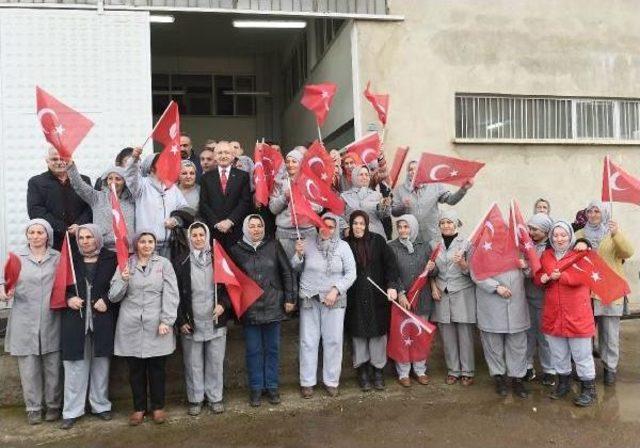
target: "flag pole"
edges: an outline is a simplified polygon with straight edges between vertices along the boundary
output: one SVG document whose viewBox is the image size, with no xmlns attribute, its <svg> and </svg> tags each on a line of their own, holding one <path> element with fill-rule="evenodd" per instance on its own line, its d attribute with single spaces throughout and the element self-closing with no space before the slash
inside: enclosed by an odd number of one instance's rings
<svg viewBox="0 0 640 448">
<path fill-rule="evenodd" d="M 301 237 L 299 229 L 298 220 L 297 216 L 295 212 L 295 206 L 290 178 L 288 176 L 287 180 L 288 182 L 288 186 L 290 194 L 290 201 L 291 203 L 294 220 L 295 226 L 296 227 L 297 239 L 300 241 Z"/>
<path fill-rule="evenodd" d="M 322 139 L 321 129 L 319 123 L 317 123 L 317 128 L 318 136 L 320 143 L 323 143 L 323 137 Z"/>
<path fill-rule="evenodd" d="M 148 143 L 156 129 L 158 125 L 162 120 L 168 111 L 168 110 L 170 106 L 174 101 L 172 100 L 162 114 L 152 129 L 151 133 L 147 138 L 141 147 L 143 150 L 145 146 Z"/>
<path fill-rule="evenodd" d="M 218 317 L 215 312 L 215 311 L 217 307 L 218 303 L 217 284 L 215 280 L 215 272 L 213 272 L 214 290 L 214 309 L 213 313 L 214 323 L 216 326 L 218 323 Z M 212 257 L 215 257 L 215 250 L 216 240 L 214 237 L 213 242 L 213 246 Z M 215 262 L 216 261 L 212 260 L 212 271 L 216 270 L 215 269 Z"/>
<path fill-rule="evenodd" d="M 71 263 L 70 263 L 74 285 L 76 296 L 79 297 L 79 293 L 77 285 L 77 281 L 73 257 L 69 240 L 69 234 L 67 230 L 65 233 L 66 238 L 65 238 L 67 246 L 67 252 L 68 252 Z M 80 317 L 83 318 L 82 307 L 79 310 Z"/>
<path fill-rule="evenodd" d="M 608 154 L 605 158 L 607 170 L 607 184 L 609 199 L 610 211 L 610 220 L 613 220 L 613 207 L 611 183 L 610 157 Z"/>
</svg>

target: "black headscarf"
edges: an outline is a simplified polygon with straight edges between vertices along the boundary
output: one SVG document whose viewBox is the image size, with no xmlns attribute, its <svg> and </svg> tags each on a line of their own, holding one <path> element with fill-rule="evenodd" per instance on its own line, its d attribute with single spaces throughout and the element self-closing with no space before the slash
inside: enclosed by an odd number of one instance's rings
<svg viewBox="0 0 640 448">
<path fill-rule="evenodd" d="M 349 234 L 346 240 L 350 246 L 358 264 L 365 266 L 371 262 L 371 258 L 372 256 L 369 241 L 370 243 L 371 236 L 369 229 L 369 217 L 367 213 L 361 210 L 356 210 L 351 215 L 349 219 Z M 365 230 L 364 235 L 360 238 L 355 237 L 353 229 L 353 223 L 357 217 L 362 217 L 365 222 Z"/>
</svg>

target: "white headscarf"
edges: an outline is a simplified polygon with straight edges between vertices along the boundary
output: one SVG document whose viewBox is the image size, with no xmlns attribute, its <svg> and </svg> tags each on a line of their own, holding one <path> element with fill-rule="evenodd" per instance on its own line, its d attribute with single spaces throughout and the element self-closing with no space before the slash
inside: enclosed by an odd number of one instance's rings
<svg viewBox="0 0 640 448">
<path fill-rule="evenodd" d="M 598 224 L 592 224 L 587 220 L 584 229 L 585 238 L 590 242 L 593 249 L 597 250 L 601 241 L 609 231 L 608 228 L 608 223 L 610 220 L 610 216 L 609 207 L 600 201 L 596 200 L 592 200 L 589 204 L 586 210 L 588 211 L 594 208 L 598 209 L 601 213 L 601 222 Z"/>
<path fill-rule="evenodd" d="M 414 215 L 408 214 L 404 214 L 397 219 L 396 224 L 402 221 L 406 222 L 410 229 L 409 237 L 405 239 L 400 237 L 399 236 L 398 240 L 401 244 L 406 247 L 409 254 L 414 254 L 414 248 L 413 244 L 416 240 L 419 233 L 419 224 L 417 220 Z"/>
<path fill-rule="evenodd" d="M 557 260 L 560 260 L 572 248 L 575 243 L 575 234 L 572 227 L 568 222 L 561 220 L 554 222 L 549 232 L 549 236 L 548 237 L 551 245 L 554 250 L 554 253 Z M 565 249 L 561 249 L 557 247 L 553 240 L 553 233 L 555 228 L 559 227 L 563 229 L 568 233 L 570 239 L 569 243 Z"/>
<path fill-rule="evenodd" d="M 212 261 L 211 249 L 210 240 L 210 231 L 208 227 L 205 223 L 199 221 L 195 221 L 188 227 L 187 235 L 190 252 L 191 259 L 200 267 L 205 267 L 210 265 Z M 191 229 L 197 226 L 198 227 L 203 227 L 205 231 L 205 245 L 204 249 L 200 250 L 193 247 L 191 240 Z"/>
<path fill-rule="evenodd" d="M 371 175 L 371 172 L 366 165 L 358 165 L 352 170 L 351 175 L 351 180 L 352 186 L 351 191 L 355 192 L 359 199 L 364 199 L 369 194 L 370 190 L 369 185 L 363 186 L 359 186 L 359 182 L 358 177 L 361 170 L 366 169 Z"/>
<path fill-rule="evenodd" d="M 265 223 L 263 218 L 257 214 L 250 214 L 244 219 L 243 224 L 243 241 L 255 249 L 256 249 L 259 244 L 265 239 L 266 234 L 267 233 L 263 232 L 263 236 L 261 240 L 257 242 L 254 242 L 249 231 L 249 221 L 252 219 L 259 219 L 262 223 L 264 229 Z"/>
</svg>

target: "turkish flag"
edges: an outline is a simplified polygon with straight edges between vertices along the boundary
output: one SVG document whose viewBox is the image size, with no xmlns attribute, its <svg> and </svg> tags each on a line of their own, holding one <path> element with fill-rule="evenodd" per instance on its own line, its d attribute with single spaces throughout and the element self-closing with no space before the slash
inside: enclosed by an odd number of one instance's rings
<svg viewBox="0 0 640 448">
<path fill-rule="evenodd" d="M 218 283 L 225 284 L 233 307 L 237 317 L 240 318 L 255 301 L 263 295 L 264 291 L 232 261 L 220 243 L 214 239 L 213 248 L 214 283 Z"/>
<path fill-rule="evenodd" d="M 296 227 L 313 225 L 319 228 L 324 228 L 325 226 L 324 222 L 318 214 L 314 211 L 310 202 L 302 191 L 299 185 L 295 184 L 291 184 L 291 197 L 289 203 L 292 225 Z"/>
<path fill-rule="evenodd" d="M 409 151 L 409 147 L 398 147 L 395 153 L 393 162 L 389 173 L 389 177 L 390 185 L 392 189 L 396 186 L 398 178 Z"/>
<path fill-rule="evenodd" d="M 580 260 L 590 252 L 586 251 L 572 251 L 569 255 L 565 255 L 562 259 L 557 262 L 557 268 L 560 272 L 564 271 Z M 548 276 L 553 272 L 547 272 Z"/>
<path fill-rule="evenodd" d="M 494 203 L 488 212 L 475 230 L 470 239 L 472 250 L 471 260 L 470 265 L 476 279 L 483 280 L 501 273 L 515 269 L 519 269 L 517 253 L 517 248 L 513 239 L 509 234 L 509 230 L 496 203 Z"/>
<path fill-rule="evenodd" d="M 591 289 L 601 301 L 603 305 L 607 305 L 616 300 L 628 295 L 631 291 L 626 280 L 619 275 L 612 269 L 608 265 L 595 251 L 584 251 L 588 253 L 572 265 L 572 269 L 579 274 Z"/>
<path fill-rule="evenodd" d="M 387 118 L 389 103 L 389 94 L 374 94 L 370 92 L 370 80 L 365 88 L 364 95 L 371 104 L 377 113 L 380 121 L 385 126 L 387 122 Z"/>
<path fill-rule="evenodd" d="M 319 179 L 311 170 L 307 164 L 303 166 L 296 178 L 295 183 L 307 198 L 312 202 L 322 206 L 337 215 L 344 215 L 345 204 L 341 197 L 326 183 Z"/>
<path fill-rule="evenodd" d="M 435 261 L 439 255 L 444 249 L 444 245 L 441 243 L 439 243 L 434 250 L 430 256 L 429 261 L 431 261 L 435 262 Z"/>
<path fill-rule="evenodd" d="M 7 260 L 4 266 L 4 282 L 5 292 L 8 292 L 15 288 L 21 271 L 21 262 L 18 256 L 11 252 L 9 252 Z"/>
<path fill-rule="evenodd" d="M 254 153 L 254 177 L 255 195 L 256 201 L 264 206 L 268 204 L 270 193 L 271 195 L 275 182 L 275 177 L 283 162 L 283 158 L 281 154 L 269 145 L 264 143 L 256 143 L 256 147 Z"/>
<path fill-rule="evenodd" d="M 126 224 L 119 200 L 115 191 L 115 187 L 112 183 L 112 188 L 109 194 L 109 198 L 112 211 L 112 227 L 114 235 L 118 266 L 118 267 L 122 273 L 127 265 L 129 257 L 129 247 Z"/>
<path fill-rule="evenodd" d="M 415 278 L 406 294 L 408 300 L 411 305 L 411 308 L 414 309 L 418 302 L 415 300 L 421 292 L 426 285 L 428 280 L 428 274 L 427 267 L 426 264 L 423 272 L 419 276 Z M 441 245 L 438 245 L 434 251 L 428 261 L 434 261 L 438 255 L 440 251 Z"/>
<path fill-rule="evenodd" d="M 345 147 L 345 151 L 357 154 L 365 165 L 368 165 L 378 159 L 380 152 L 381 143 L 378 132 L 374 131 L 369 133 Z"/>
<path fill-rule="evenodd" d="M 172 100 L 161 116 L 152 132 L 151 137 L 156 141 L 165 147 L 162 151 L 156 164 L 156 175 L 168 188 L 178 180 L 181 168 L 180 135 L 180 117 L 177 103 Z"/>
<path fill-rule="evenodd" d="M 421 156 L 419 160 L 417 169 L 413 181 L 415 187 L 427 183 L 435 183 L 442 182 L 460 186 L 464 185 L 467 181 L 475 177 L 476 173 L 485 165 L 484 163 L 444 156 L 425 152 Z"/>
<path fill-rule="evenodd" d="M 316 115 L 316 119 L 318 126 L 322 126 L 328 114 L 335 94 L 337 90 L 336 84 L 332 83 L 322 83 L 320 84 L 310 84 L 305 86 L 303 96 L 301 100 L 301 104 Z"/>
<path fill-rule="evenodd" d="M 391 318 L 387 346 L 387 353 L 390 358 L 399 363 L 404 363 L 422 361 L 427 360 L 430 354 L 432 344 L 436 331 L 436 327 L 425 319 L 410 312 L 402 308 L 396 303 L 392 301 Z"/>
<path fill-rule="evenodd" d="M 76 284 L 76 279 L 73 264 L 73 260 L 70 246 L 68 233 L 66 233 L 62 244 L 61 253 L 58 265 L 56 269 L 54 281 L 50 301 L 50 309 L 62 309 L 67 307 L 66 296 L 67 287 Z"/>
<path fill-rule="evenodd" d="M 37 116 L 46 140 L 57 150 L 61 158 L 69 160 L 77 147 L 85 137 L 92 127 L 94 123 L 82 114 L 64 104 L 38 86 L 36 88 Z"/>
<path fill-rule="evenodd" d="M 335 168 L 334 161 L 326 150 L 323 144 L 316 140 L 312 144 L 305 153 L 301 163 L 301 169 L 307 169 L 317 177 L 326 183 L 331 185 L 335 172 Z"/>
<path fill-rule="evenodd" d="M 640 179 L 634 177 L 612 162 L 610 160 L 609 156 L 606 156 L 604 162 L 602 196 L 602 201 L 613 201 L 630 203 L 640 205 Z"/>
<path fill-rule="evenodd" d="M 540 258 L 536 250 L 535 244 L 529 234 L 528 229 L 520 210 L 518 203 L 513 199 L 510 210 L 509 223 L 509 234 L 520 251 L 522 253 L 526 256 L 529 267 L 533 276 L 541 267 Z"/>
</svg>

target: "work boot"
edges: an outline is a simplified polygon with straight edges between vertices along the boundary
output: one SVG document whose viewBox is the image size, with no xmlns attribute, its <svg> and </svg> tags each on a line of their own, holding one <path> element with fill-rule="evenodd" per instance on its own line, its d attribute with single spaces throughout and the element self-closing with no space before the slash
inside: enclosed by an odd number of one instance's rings
<svg viewBox="0 0 640 448">
<path fill-rule="evenodd" d="M 508 392 L 507 387 L 506 380 L 504 375 L 495 375 L 494 377 L 496 394 L 497 393 L 501 396 L 507 396 Z"/>
<path fill-rule="evenodd" d="M 98 413 L 94 414 L 95 416 L 104 421 L 108 421 L 112 420 L 112 415 L 111 411 L 105 411 Z"/>
<path fill-rule="evenodd" d="M 374 388 L 377 390 L 381 391 L 385 389 L 384 373 L 383 369 L 374 368 Z"/>
<path fill-rule="evenodd" d="M 522 378 L 512 378 L 512 390 L 513 394 L 520 398 L 524 399 L 528 397 L 528 393 L 527 389 L 526 389 Z"/>
<path fill-rule="evenodd" d="M 529 368 L 531 369 L 527 369 L 526 374 L 524 378 L 524 381 L 529 382 L 533 381 L 536 377 L 536 373 L 534 368 Z"/>
<path fill-rule="evenodd" d="M 249 402 L 250 400 L 250 406 L 254 407 L 258 407 L 261 406 L 261 401 L 262 391 L 259 389 L 252 389 L 250 392 L 250 397 Z"/>
<path fill-rule="evenodd" d="M 27 413 L 27 417 L 29 425 L 36 425 L 41 423 L 42 421 L 42 415 L 41 411 L 28 411 Z"/>
<path fill-rule="evenodd" d="M 578 397 L 574 398 L 573 402 L 576 406 L 583 407 L 587 407 L 592 405 L 596 401 L 597 395 L 596 389 L 595 380 L 590 380 L 586 381 L 581 381 L 581 393 Z"/>
<path fill-rule="evenodd" d="M 267 392 L 267 396 L 269 403 L 273 405 L 277 405 L 281 403 L 281 400 L 280 395 L 278 389 L 268 389 Z"/>
<path fill-rule="evenodd" d="M 544 373 L 542 378 L 542 382 L 543 386 L 551 387 L 556 385 L 556 380 L 555 375 L 548 373 Z"/>
<path fill-rule="evenodd" d="M 45 414 L 45 421 L 48 422 L 52 422 L 56 421 L 60 419 L 60 409 L 56 408 L 51 408 L 47 410 Z"/>
<path fill-rule="evenodd" d="M 559 374 L 555 389 L 549 396 L 552 399 L 557 400 L 562 398 L 568 394 L 571 390 L 571 374 L 563 375 Z"/>
<path fill-rule="evenodd" d="M 616 372 L 610 370 L 605 367 L 604 370 L 604 385 L 607 386 L 611 386 L 615 385 L 616 379 Z"/>
<path fill-rule="evenodd" d="M 365 392 L 371 391 L 372 387 L 370 377 L 369 366 L 368 362 L 360 365 L 357 369 L 358 379 L 361 390 Z"/>
</svg>

